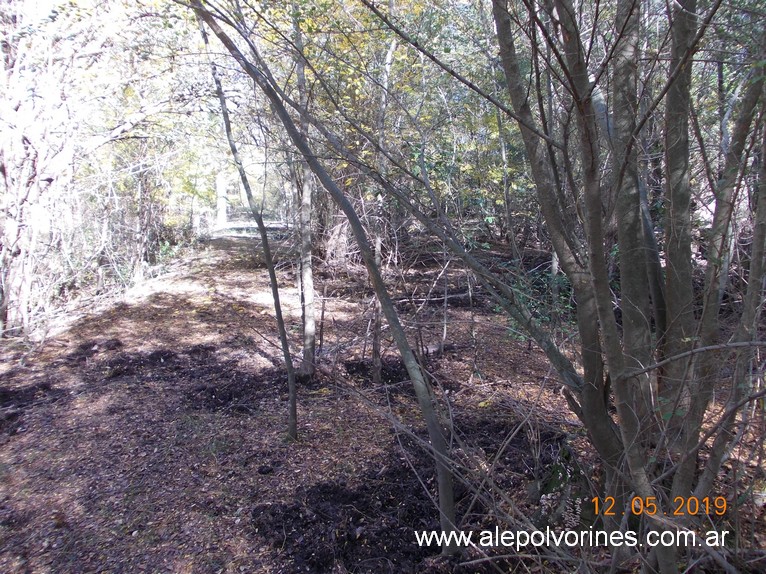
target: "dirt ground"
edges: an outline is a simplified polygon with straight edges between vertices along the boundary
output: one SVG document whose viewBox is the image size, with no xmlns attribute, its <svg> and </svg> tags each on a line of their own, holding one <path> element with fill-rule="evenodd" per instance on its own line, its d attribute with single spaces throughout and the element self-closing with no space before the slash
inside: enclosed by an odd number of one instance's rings
<svg viewBox="0 0 766 574">
<path fill-rule="evenodd" d="M 437 528 L 433 467 L 422 448 L 425 433 L 407 377 L 390 343 L 386 347 L 383 385 L 373 386 L 369 375 L 371 293 L 361 272 L 349 270 L 317 274 L 317 292 L 325 294 L 318 376 L 299 389 L 299 441 L 286 441 L 287 392 L 267 276 L 251 240 L 218 240 L 121 298 L 87 310 L 67 325 L 55 327 L 41 346 L 4 341 L 0 354 L 0 573 L 396 573 L 577 571 L 577 558 L 594 565 L 605 558 L 596 551 L 559 553 L 546 549 L 541 555 L 487 562 L 477 548 L 449 560 L 439 558 L 438 548 L 420 548 L 413 531 Z M 519 526 L 527 516 L 536 525 L 565 525 L 570 503 L 545 506 L 540 499 L 566 490 L 568 500 L 588 499 L 597 468 L 581 427 L 569 410 L 544 356 L 520 338 L 478 293 L 467 306 L 460 297 L 448 306 L 447 351 L 425 358 L 436 388 L 447 397 L 451 417 L 453 449 L 466 482 L 458 482 L 459 513 L 464 530 Z M 401 303 L 406 325 L 425 346 L 439 340 L 444 307 L 421 305 L 416 292 L 412 303 Z M 295 356 L 299 356 L 300 314 L 293 270 L 285 263 L 279 273 Z M 441 279 L 438 269 L 412 267 L 408 280 L 424 293 Z M 458 292 L 465 277 L 457 272 L 446 277 Z M 757 521 L 764 518 L 754 510 L 743 519 Z M 587 525 L 587 512 L 574 518 Z"/>
</svg>

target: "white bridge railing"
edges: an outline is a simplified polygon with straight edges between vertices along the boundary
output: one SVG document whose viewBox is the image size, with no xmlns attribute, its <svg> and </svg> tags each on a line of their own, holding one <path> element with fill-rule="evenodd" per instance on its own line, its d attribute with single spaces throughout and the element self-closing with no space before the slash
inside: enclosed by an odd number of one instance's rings
<svg viewBox="0 0 766 574">
<path fill-rule="evenodd" d="M 251 237 L 259 237 L 259 231 L 256 222 L 244 220 L 245 221 L 229 221 L 224 225 L 217 225 L 211 231 L 211 236 L 216 237 L 232 236 Z M 274 220 L 264 222 L 268 232 L 271 233 L 288 232 L 290 228 L 286 222 Z"/>
</svg>

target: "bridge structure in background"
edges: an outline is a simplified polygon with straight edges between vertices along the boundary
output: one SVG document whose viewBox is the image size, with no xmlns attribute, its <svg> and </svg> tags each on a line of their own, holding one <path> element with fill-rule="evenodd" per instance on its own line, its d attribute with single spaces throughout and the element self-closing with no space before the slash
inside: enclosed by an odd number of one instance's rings
<svg viewBox="0 0 766 574">
<path fill-rule="evenodd" d="M 257 224 L 249 208 L 244 206 L 235 205 L 228 201 L 219 205 L 219 211 L 215 226 L 210 231 L 211 237 L 259 237 L 259 232 Z M 285 236 L 290 232 L 291 226 L 288 221 L 282 219 L 270 218 L 268 214 L 264 214 L 264 223 L 270 236 L 277 238 Z"/>
</svg>

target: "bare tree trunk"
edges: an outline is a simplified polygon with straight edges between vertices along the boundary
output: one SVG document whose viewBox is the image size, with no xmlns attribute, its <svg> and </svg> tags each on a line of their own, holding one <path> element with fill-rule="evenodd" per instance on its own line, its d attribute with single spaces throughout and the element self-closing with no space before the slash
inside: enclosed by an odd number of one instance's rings
<svg viewBox="0 0 766 574">
<path fill-rule="evenodd" d="M 395 39 L 390 43 L 384 59 L 384 63 L 380 80 L 381 93 L 377 121 L 377 130 L 378 138 L 385 144 L 385 127 L 389 93 L 388 89 L 390 73 L 398 43 Z M 373 310 L 372 357 L 372 369 L 371 373 L 373 382 L 379 386 L 382 382 L 382 359 L 381 355 L 382 335 L 382 311 L 380 302 L 376 297 Z M 385 215 L 382 199 L 378 196 L 375 203 L 375 212 L 373 216 L 375 259 L 376 265 L 380 268 L 382 261 L 382 249 L 384 226 L 383 219 Z M 376 160 L 379 170 L 384 174 L 385 166 L 384 157 L 378 152 Z M 395 8 L 394 1 L 389 0 L 389 12 L 393 13 Z"/>
<path fill-rule="evenodd" d="M 4 234 L 0 238 L 3 242 L 0 246 L 0 337 L 6 337 L 16 325 L 12 320 L 11 306 L 17 304 L 16 290 L 15 286 L 21 260 L 22 250 L 20 246 L 21 240 L 21 226 L 9 225 L 8 217 L 5 222 Z M 13 235 L 7 227 L 15 227 L 16 231 Z"/>
<path fill-rule="evenodd" d="M 647 275 L 650 282 L 649 289 L 651 299 L 653 316 L 655 323 L 655 332 L 659 341 L 664 335 L 667 328 L 665 294 L 665 284 L 660 255 L 659 247 L 654 234 L 654 230 L 649 207 L 648 192 L 646 183 L 642 178 L 639 182 L 639 191 L 641 206 L 642 229 L 644 241 L 644 246 L 646 250 Z"/>
<path fill-rule="evenodd" d="M 614 157 L 624 159 L 624 166 L 616 166 L 615 195 L 617 199 L 617 229 L 620 251 L 621 304 L 624 354 L 626 358 L 626 368 L 640 370 L 652 362 L 652 342 L 648 292 L 646 286 L 650 283 L 647 274 L 648 270 L 642 221 L 639 181 L 637 147 L 631 144 L 638 111 L 639 10 L 640 2 L 625 2 L 618 4 L 615 30 L 622 30 L 622 38 L 615 49 L 614 70 L 614 109 L 613 116 L 614 136 L 613 141 Z M 639 439 L 645 445 L 650 442 L 650 434 L 653 428 L 654 408 L 650 378 L 648 373 L 643 373 L 631 381 L 631 402 L 637 409 Z"/>
<path fill-rule="evenodd" d="M 298 195 L 299 199 L 300 268 L 300 289 L 303 325 L 303 360 L 301 366 L 301 375 L 308 378 L 313 376 L 315 368 L 316 329 L 312 253 L 312 201 L 314 189 L 314 179 L 305 161 L 302 157 L 296 168 L 299 181 Z M 293 2 L 293 26 L 295 47 L 297 51 L 296 64 L 297 85 L 300 105 L 304 114 L 308 107 L 308 91 L 306 86 L 303 35 L 300 27 L 298 6 Z M 298 126 L 302 136 L 307 137 L 307 127 L 303 121 L 299 119 Z"/>
<path fill-rule="evenodd" d="M 663 356 L 672 357 L 692 349 L 695 333 L 692 279 L 691 235 L 690 143 L 689 129 L 691 65 L 687 64 L 667 93 L 665 128 L 665 158 L 667 170 L 666 258 L 666 285 L 667 331 L 664 337 Z M 669 363 L 660 375 L 658 390 L 662 420 L 666 422 L 667 442 L 672 451 L 681 452 L 679 442 L 683 416 L 687 411 L 689 390 L 686 383 L 694 376 L 689 371 L 690 361 L 680 360 Z M 681 0 L 674 5 L 672 27 L 671 69 L 675 70 L 684 63 L 684 59 L 691 46 L 697 28 L 696 0 Z M 689 493 L 674 492 L 673 496 L 684 495 Z"/>
<path fill-rule="evenodd" d="M 211 62 L 211 70 L 222 112 L 222 116 L 226 135 L 234 161 L 247 196 L 249 206 L 255 218 L 260 233 L 265 260 L 269 275 L 280 340 L 288 378 L 288 437 L 292 440 L 296 440 L 298 435 L 297 426 L 297 393 L 295 372 L 290 351 L 284 319 L 282 312 L 277 278 L 266 229 L 261 213 L 260 208 L 255 200 L 234 139 L 224 92 L 215 64 Z M 206 47 L 208 42 L 202 21 L 206 21 L 202 12 L 197 13 L 201 17 L 200 28 Z"/>
<path fill-rule="evenodd" d="M 131 278 L 134 283 L 139 283 L 143 281 L 144 275 L 145 258 L 147 249 L 148 241 L 150 213 L 151 208 L 149 194 L 149 185 L 145 171 L 137 176 L 136 219 L 134 233 L 134 247 Z"/>
<path fill-rule="evenodd" d="M 306 377 L 312 377 L 315 370 L 316 329 L 315 308 L 315 300 L 312 255 L 312 208 L 313 178 L 311 173 L 308 169 L 304 169 L 305 164 L 301 160 L 301 170 L 303 174 L 303 181 L 300 208 L 300 253 L 301 295 L 303 326 L 303 359 L 301 367 L 301 374 Z"/>
<path fill-rule="evenodd" d="M 219 172 L 216 178 L 216 226 L 220 229 L 225 228 L 228 222 L 228 203 L 225 177 L 224 172 Z"/>
<path fill-rule="evenodd" d="M 3 268 L 2 276 L 0 276 L 0 338 L 6 337 L 6 328 L 8 320 L 8 299 L 6 296 L 6 290 L 5 286 L 7 282 L 7 277 L 8 275 Z"/>
<path fill-rule="evenodd" d="M 382 367 L 381 348 L 382 328 L 381 305 L 379 299 L 375 296 L 373 311 L 372 352 L 372 371 L 371 369 L 372 380 L 375 385 L 380 385 L 382 382 Z M 375 239 L 375 263 L 380 269 L 381 261 L 381 246 L 382 240 L 379 233 Z"/>
<path fill-rule="evenodd" d="M 642 450 L 650 445 L 655 431 L 655 401 L 650 373 L 640 371 L 653 360 L 648 286 L 650 282 L 643 221 L 637 150 L 632 141 L 638 110 L 638 78 L 640 2 L 618 3 L 615 29 L 621 31 L 614 57 L 614 129 L 613 148 L 615 157 L 625 163 L 614 167 L 615 178 L 613 195 L 616 199 L 617 229 L 619 248 L 622 325 L 622 370 L 613 369 L 618 411 L 631 474 L 631 483 L 642 496 L 654 496 Z M 675 567 L 675 548 L 665 547 L 655 550 L 660 572 L 671 573 Z M 649 528 L 656 529 L 656 524 L 648 523 Z M 637 371 L 641 373 L 631 376 L 629 371 Z"/>
<path fill-rule="evenodd" d="M 719 293 L 721 281 L 728 281 L 725 275 L 726 263 L 730 257 L 730 238 L 732 231 L 732 221 L 736 200 L 736 190 L 745 156 L 745 148 L 759 100 L 762 96 L 764 84 L 764 76 L 759 68 L 754 70 L 755 76 L 749 79 L 749 85 L 743 98 L 732 135 L 732 141 L 725 157 L 725 163 L 722 175 L 716 187 L 716 206 L 708 251 L 708 265 L 706 269 L 706 294 L 701 322 L 701 344 L 705 346 L 713 344 L 717 327 L 717 318 L 720 305 Z"/>
</svg>

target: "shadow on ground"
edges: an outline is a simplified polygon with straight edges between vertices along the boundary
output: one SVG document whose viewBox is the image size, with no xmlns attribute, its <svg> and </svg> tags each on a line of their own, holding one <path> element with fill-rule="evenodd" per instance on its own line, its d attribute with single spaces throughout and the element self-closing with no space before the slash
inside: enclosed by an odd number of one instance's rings
<svg viewBox="0 0 766 574">
<path fill-rule="evenodd" d="M 165 284 L 166 290 L 146 294 L 84 318 L 33 355 L 6 352 L 9 361 L 0 374 L 0 571 L 11 573 L 149 572 L 196 573 L 488 572 L 496 571 L 487 563 L 461 570 L 456 561 L 440 560 L 437 548 L 418 548 L 413 531 L 437 528 L 432 464 L 412 437 L 395 434 L 383 416 L 391 410 L 408 421 L 419 421 L 406 373 L 396 359 L 385 360 L 384 385 L 376 388 L 369 381 L 369 363 L 352 354 L 299 391 L 300 441 L 285 441 L 287 392 L 264 273 L 250 245 L 239 244 L 238 251 Z M 461 439 L 472 445 L 473 453 L 463 452 L 466 471 L 481 472 L 481 462 L 492 459 L 518 422 L 462 382 L 445 382 L 446 389 L 471 400 L 459 406 Z M 540 463 L 524 429 L 506 443 L 494 469 L 506 493 L 520 493 Z M 459 509 L 467 528 L 494 527 L 486 498 L 475 498 L 470 489 L 458 485 Z M 538 435 L 535 449 L 558 453 L 562 434 Z M 335 330 L 354 329 L 350 319 L 331 322 Z M 415 422 L 415 437 L 425 437 Z"/>
</svg>

